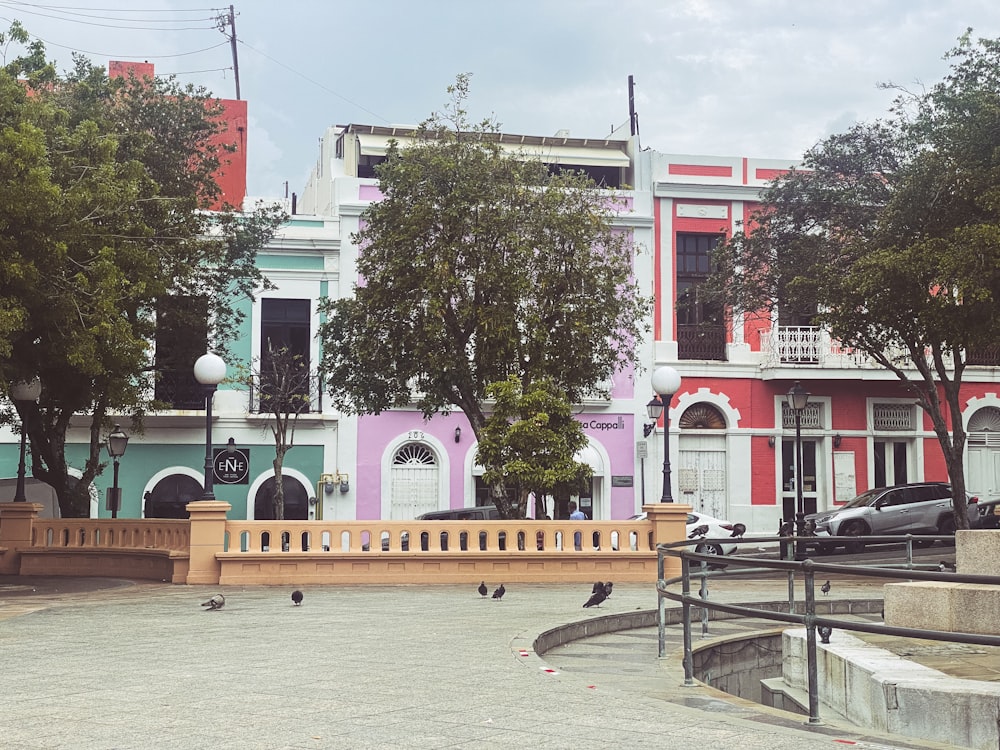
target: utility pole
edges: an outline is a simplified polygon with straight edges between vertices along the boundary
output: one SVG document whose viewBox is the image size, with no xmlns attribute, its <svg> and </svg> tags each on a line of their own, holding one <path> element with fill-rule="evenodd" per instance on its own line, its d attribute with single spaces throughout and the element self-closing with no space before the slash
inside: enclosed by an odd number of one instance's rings
<svg viewBox="0 0 1000 750">
<path fill-rule="evenodd" d="M 235 15 L 234 6 L 230 4 L 228 15 L 219 15 L 216 19 L 217 28 L 229 37 L 231 48 L 237 100 L 241 100 L 237 45 L 237 39 L 235 25 Z M 231 30 L 231 34 L 226 34 L 226 29 L 227 25 Z"/>
</svg>

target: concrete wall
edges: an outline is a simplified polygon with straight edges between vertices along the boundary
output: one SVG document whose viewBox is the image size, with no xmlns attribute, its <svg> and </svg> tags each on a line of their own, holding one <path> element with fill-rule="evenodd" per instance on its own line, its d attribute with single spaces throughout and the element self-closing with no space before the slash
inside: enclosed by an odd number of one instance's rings
<svg viewBox="0 0 1000 750">
<path fill-rule="evenodd" d="M 957 679 L 868 644 L 843 631 L 836 631 L 828 644 L 817 644 L 817 669 L 821 714 L 831 711 L 860 727 L 979 750 L 995 750 L 1000 744 L 1000 684 Z M 784 631 L 782 677 L 791 688 L 802 691 L 808 689 L 805 628 Z"/>
</svg>

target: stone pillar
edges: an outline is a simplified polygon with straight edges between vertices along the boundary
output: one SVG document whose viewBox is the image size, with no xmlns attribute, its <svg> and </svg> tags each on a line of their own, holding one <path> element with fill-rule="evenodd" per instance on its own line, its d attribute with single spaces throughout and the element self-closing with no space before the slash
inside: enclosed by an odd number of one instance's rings
<svg viewBox="0 0 1000 750">
<path fill-rule="evenodd" d="M 231 507 L 228 502 L 207 500 L 188 503 L 186 509 L 190 515 L 190 550 L 189 567 L 186 584 L 218 584 L 222 567 L 215 556 L 224 551 L 227 514 Z"/>
<path fill-rule="evenodd" d="M 43 505 L 30 502 L 9 502 L 0 504 L 0 574 L 17 576 L 20 572 L 20 550 L 32 546 L 32 529 L 34 520 L 43 509 Z"/>
<path fill-rule="evenodd" d="M 653 526 L 653 545 L 684 540 L 687 534 L 686 529 L 687 515 L 691 510 L 691 506 L 677 503 L 654 503 L 643 505 L 642 509 Z M 672 557 L 666 557 L 664 561 L 665 567 L 664 574 L 665 578 L 672 578 L 680 575 L 681 569 L 680 559 Z"/>
</svg>

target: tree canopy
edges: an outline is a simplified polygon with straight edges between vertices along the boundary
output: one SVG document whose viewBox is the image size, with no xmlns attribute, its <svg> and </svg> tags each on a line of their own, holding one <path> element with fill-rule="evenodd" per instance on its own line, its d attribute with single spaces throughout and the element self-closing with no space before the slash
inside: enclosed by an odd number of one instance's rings
<svg viewBox="0 0 1000 750">
<path fill-rule="evenodd" d="M 562 496 L 566 499 L 585 490 L 592 473 L 589 466 L 575 460 L 576 453 L 585 447 L 588 441 L 581 424 L 573 416 L 571 404 L 549 378 L 535 381 L 525 389 L 517 376 L 510 376 L 507 380 L 489 385 L 486 392 L 495 405 L 481 433 L 476 458 L 484 468 L 483 481 L 490 485 L 499 485 L 516 488 L 516 497 L 501 499 L 504 506 L 499 508 L 503 517 L 525 517 L 528 495 L 534 494 L 537 501 L 549 494 Z"/>
<path fill-rule="evenodd" d="M 525 386 L 546 376 L 575 403 L 596 390 L 616 372 L 634 364 L 636 344 L 648 305 L 631 277 L 635 250 L 630 232 L 615 230 L 614 221 L 623 204 L 618 194 L 601 189 L 580 173 L 551 174 L 540 161 L 503 152 L 493 121 L 470 124 L 464 109 L 469 76 L 459 76 L 444 114 L 434 114 L 417 128 L 412 145 L 390 144 L 387 160 L 376 169 L 383 198 L 364 210 L 361 229 L 352 239 L 360 246 L 357 267 L 360 278 L 352 296 L 326 302 L 327 319 L 320 331 L 324 348 L 322 367 L 335 405 L 349 413 L 374 413 L 415 403 L 426 417 L 455 408 L 465 412 L 478 438 L 484 425 L 487 386 L 515 374 Z"/>
<path fill-rule="evenodd" d="M 808 315 L 848 349 L 864 355 L 895 374 L 931 418 L 953 485 L 956 526 L 967 527 L 963 458 L 965 438 L 959 392 L 969 357 L 996 356 L 1000 321 L 1000 42 L 965 35 L 949 54 L 951 73 L 922 94 L 901 91 L 886 118 L 825 139 L 806 153 L 801 167 L 778 179 L 764 192 L 762 205 L 748 225 L 717 252 L 718 272 L 713 284 L 737 312 L 767 316 Z"/>
<path fill-rule="evenodd" d="M 0 241 L 0 381 L 6 385 L 39 376 L 44 387 L 39 405 L 16 405 L 31 442 L 32 474 L 56 488 L 64 516 L 86 515 L 90 480 L 100 471 L 101 430 L 109 426 L 108 411 L 133 414 L 137 427 L 152 401 L 151 366 L 157 303 L 167 297 L 207 300 L 211 341 L 221 350 L 241 322 L 236 301 L 266 284 L 255 264 L 256 252 L 284 218 L 283 212 L 266 207 L 249 214 L 206 212 L 219 190 L 212 175 L 219 166 L 220 151 L 213 143 L 219 110 L 205 90 L 180 86 L 171 79 L 109 78 L 104 70 L 77 56 L 72 71 L 58 77 L 38 45 L 0 70 Z M 89 421 L 90 451 L 77 491 L 71 488 L 65 455 L 66 434 L 73 416 Z M 186 310 L 205 328 L 205 305 Z"/>
</svg>

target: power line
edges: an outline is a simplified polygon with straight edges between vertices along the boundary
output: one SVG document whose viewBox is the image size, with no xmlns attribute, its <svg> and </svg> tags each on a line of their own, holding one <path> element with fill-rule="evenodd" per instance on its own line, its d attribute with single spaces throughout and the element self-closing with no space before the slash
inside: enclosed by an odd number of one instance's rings
<svg viewBox="0 0 1000 750">
<path fill-rule="evenodd" d="M 238 43 L 305 80 L 320 88 L 347 103 L 369 114 L 387 124 L 389 121 L 376 113 L 334 91 L 323 84 L 309 77 L 297 70 L 272 57 L 248 44 L 248 43 L 241 39 Z"/>
<path fill-rule="evenodd" d="M 60 20 L 87 26 L 144 30 L 173 31 L 200 30 L 211 28 L 211 26 L 181 26 L 165 29 L 160 26 L 149 26 L 135 25 L 140 22 L 150 24 L 175 24 L 205 21 L 213 21 L 215 17 L 203 17 L 159 20 L 146 18 L 138 19 L 130 19 L 123 17 L 103 16 L 86 13 L 74 13 L 70 12 L 61 14 L 25 9 L 26 4 L 4 0 L 0 5 L 14 11 L 40 17 Z M 119 24 L 103 23 L 96 23 L 95 20 L 124 22 Z M 48 11 L 52 9 L 47 6 L 32 5 L 29 7 L 43 8 Z M 66 16 L 76 16 L 79 18 L 71 18 Z M 86 21 L 80 19 L 94 19 Z"/>
<path fill-rule="evenodd" d="M 87 50 L 74 46 L 63 45 L 46 40 L 33 34 L 29 34 L 30 37 L 41 42 L 47 47 L 54 47 L 96 56 L 107 59 L 162 59 L 191 56 L 215 49 L 228 44 L 228 40 L 202 49 L 187 52 L 164 55 L 134 55 L 116 54 L 99 51 Z M 11 19 L 0 16 L 0 20 L 10 23 Z"/>
</svg>

